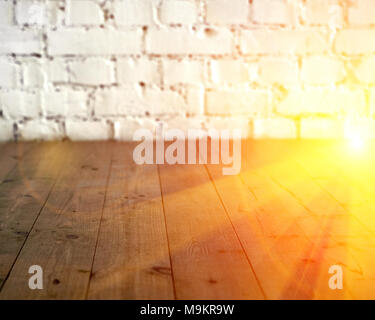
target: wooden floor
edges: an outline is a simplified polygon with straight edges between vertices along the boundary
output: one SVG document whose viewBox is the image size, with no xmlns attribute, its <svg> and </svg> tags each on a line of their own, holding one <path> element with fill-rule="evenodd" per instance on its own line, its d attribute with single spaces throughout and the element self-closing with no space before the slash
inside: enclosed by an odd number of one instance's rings
<svg viewBox="0 0 375 320">
<path fill-rule="evenodd" d="M 135 165 L 132 159 L 133 145 L 113 142 L 74 143 L 68 142 L 1 144 L 0 149 L 0 299 L 375 299 L 375 143 L 368 144 L 363 150 L 352 149 L 346 143 L 310 141 L 249 141 L 242 144 L 242 173 L 235 176 L 223 176 L 220 165 Z M 30 265 L 39 265 L 43 268 L 44 290 L 30 290 L 28 285 Z M 331 290 L 328 285 L 329 269 L 334 264 L 343 268 L 344 286 L 342 290 Z"/>
</svg>

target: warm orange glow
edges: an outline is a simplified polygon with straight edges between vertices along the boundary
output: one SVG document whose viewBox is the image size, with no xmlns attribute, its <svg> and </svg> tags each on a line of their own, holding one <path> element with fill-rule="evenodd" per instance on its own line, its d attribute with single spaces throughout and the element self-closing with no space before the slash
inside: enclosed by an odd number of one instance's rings
<svg viewBox="0 0 375 320">
<path fill-rule="evenodd" d="M 344 130 L 345 134 L 345 138 L 346 138 L 352 150 L 360 151 L 363 150 L 366 144 L 366 139 L 367 141 L 370 137 L 370 131 L 368 125 L 369 124 L 365 121 L 348 119 L 345 122 Z"/>
<path fill-rule="evenodd" d="M 353 134 L 349 139 L 350 146 L 354 149 L 357 150 L 362 150 L 364 148 L 365 144 L 364 139 L 359 135 L 357 135 Z"/>
</svg>

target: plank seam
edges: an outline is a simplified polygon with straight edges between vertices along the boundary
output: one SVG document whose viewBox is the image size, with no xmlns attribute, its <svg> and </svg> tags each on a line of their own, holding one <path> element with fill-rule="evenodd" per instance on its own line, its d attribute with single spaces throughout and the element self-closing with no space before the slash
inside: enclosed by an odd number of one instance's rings
<svg viewBox="0 0 375 320">
<path fill-rule="evenodd" d="M 48 192 L 47 196 L 33 222 L 26 237 L 25 238 L 15 258 L 4 280 L 0 286 L 0 292 L 1 292 L 11 273 L 28 239 L 30 234 L 34 228 L 35 225 L 38 220 L 40 215 L 44 209 L 46 204 L 47 203 L 50 196 L 55 187 L 58 180 L 63 170 L 62 168 L 62 164 L 61 164 L 59 169 L 59 173 L 57 174 L 56 178 L 49 191 Z"/>
<path fill-rule="evenodd" d="M 98 228 L 95 246 L 94 252 L 91 265 L 89 278 L 89 282 L 87 286 L 87 288 L 84 299 L 87 301 L 90 288 L 91 280 L 93 272 L 93 268 L 95 260 L 98 245 L 99 241 L 99 236 L 103 218 L 105 206 L 107 199 L 107 195 L 108 187 L 111 176 L 112 167 L 113 163 L 113 151 L 112 153 L 113 148 L 111 148 L 111 155 L 108 172 L 106 183 L 105 192 L 103 200 L 102 209 L 101 215 Z"/>
<path fill-rule="evenodd" d="M 170 244 L 168 233 L 168 229 L 166 219 L 165 207 L 164 202 L 162 187 L 160 174 L 160 170 L 159 165 L 157 165 L 157 169 L 159 181 L 160 191 L 162 204 L 163 210 L 164 219 L 164 223 L 166 235 L 168 247 L 169 257 L 171 269 L 171 274 L 173 286 L 173 289 L 174 299 L 177 300 L 177 295 L 175 285 L 175 280 L 173 271 L 173 267 L 171 255 Z"/>
<path fill-rule="evenodd" d="M 257 276 L 254 269 L 250 259 L 247 254 L 245 249 L 235 228 L 229 214 L 219 193 L 213 178 L 210 173 L 207 167 L 207 165 L 204 165 L 205 168 L 211 182 L 212 183 L 216 193 L 225 212 L 235 234 L 237 238 L 247 260 L 252 271 L 256 281 L 262 294 L 263 295 L 265 300 L 268 300 L 264 290 L 263 289 Z"/>
</svg>

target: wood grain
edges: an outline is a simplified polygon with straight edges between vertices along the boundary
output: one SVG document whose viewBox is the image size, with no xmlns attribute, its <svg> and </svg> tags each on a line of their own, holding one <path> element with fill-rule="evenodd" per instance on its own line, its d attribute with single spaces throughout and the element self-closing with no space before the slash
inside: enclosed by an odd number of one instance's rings
<svg viewBox="0 0 375 320">
<path fill-rule="evenodd" d="M 19 159 L 17 165 L 5 176 L 0 185 L 0 289 L 9 275 L 9 272 L 23 245 L 34 223 L 45 203 L 52 187 L 64 162 L 65 150 L 65 144 L 59 143 L 44 143 L 37 145 L 28 153 L 23 157 Z"/>
<path fill-rule="evenodd" d="M 11 170 L 16 167 L 18 163 L 27 152 L 29 152 L 31 148 L 35 146 L 35 144 L 28 142 L 21 142 L 17 143 L 4 143 L 0 144 L 0 181 L 2 181 Z"/>
<path fill-rule="evenodd" d="M 170 166 L 163 164 L 160 168 L 160 175 L 172 263 L 177 299 L 263 299 L 264 297 L 251 267 L 225 211 L 203 165 L 176 165 Z"/>
<path fill-rule="evenodd" d="M 87 290 L 101 216 L 109 171 L 111 154 L 111 145 L 107 143 L 77 143 L 71 146 L 72 157 L 65 163 L 63 171 L 56 183 L 24 246 L 0 295 L 1 299 L 84 299 Z M 31 265 L 38 265 L 43 268 L 44 280 L 44 290 L 30 290 L 28 286 L 29 275 L 28 270 Z"/>
<path fill-rule="evenodd" d="M 132 158 L 132 145 L 119 143 L 115 145 L 102 222 L 99 233 L 98 242 L 88 296 L 88 299 L 174 299 L 173 283 L 163 209 L 158 175 L 156 165 L 136 165 Z"/>
</svg>

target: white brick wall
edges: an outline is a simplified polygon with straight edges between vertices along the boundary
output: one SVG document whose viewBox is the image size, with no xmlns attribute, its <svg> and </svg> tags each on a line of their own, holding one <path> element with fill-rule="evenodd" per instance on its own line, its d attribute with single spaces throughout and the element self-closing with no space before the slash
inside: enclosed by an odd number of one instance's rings
<svg viewBox="0 0 375 320">
<path fill-rule="evenodd" d="M 100 28 L 94 28 L 89 30 L 81 29 L 67 29 L 48 32 L 49 52 L 50 55 L 85 55 L 89 56 L 96 55 L 127 54 L 134 54 L 141 53 L 141 45 L 142 35 L 141 30 L 130 31 L 104 30 Z"/>
<path fill-rule="evenodd" d="M 213 115 L 260 115 L 267 116 L 268 99 L 266 91 L 256 90 L 248 90 L 245 92 L 238 90 L 222 90 L 218 91 L 208 91 L 206 94 L 206 103 L 207 113 Z"/>
<path fill-rule="evenodd" d="M 46 3 L 42 1 L 26 0 L 21 1 L 17 1 L 15 10 L 16 14 L 16 20 L 18 24 L 23 25 L 21 24 L 34 25 L 42 25 L 47 23 L 47 8 Z"/>
<path fill-rule="evenodd" d="M 130 58 L 120 58 L 117 63 L 117 68 L 118 82 L 122 84 L 131 84 L 143 82 L 143 83 L 156 84 L 160 84 L 161 80 L 161 75 L 159 71 L 159 65 L 158 61 L 153 60 L 145 58 L 138 59 Z"/>
<path fill-rule="evenodd" d="M 28 88 L 43 88 L 46 84 L 47 79 L 47 75 L 45 69 L 42 64 L 37 61 L 31 61 L 29 62 L 25 62 L 23 70 L 23 78 L 24 86 Z"/>
<path fill-rule="evenodd" d="M 67 0 L 67 15 L 66 20 L 68 25 L 78 26 L 83 25 L 99 25 L 104 23 L 104 17 L 103 12 L 97 2 L 89 0 Z"/>
<path fill-rule="evenodd" d="M 226 0 L 208 0 L 206 3 L 207 16 L 206 18 L 208 23 L 217 24 L 244 24 L 248 23 L 249 17 L 249 1 L 247 0 L 230 1 Z"/>
<path fill-rule="evenodd" d="M 289 25 L 293 25 L 295 22 L 295 10 L 293 2 L 289 1 L 281 0 L 253 0 L 252 13 L 252 18 L 254 22 L 261 24 L 268 24 Z"/>
<path fill-rule="evenodd" d="M 357 0 L 350 3 L 348 13 L 348 19 L 350 24 L 353 25 L 366 25 L 375 24 L 375 9 L 374 2 L 371 0 Z"/>
<path fill-rule="evenodd" d="M 151 30 L 147 32 L 146 43 L 146 52 L 153 54 L 178 54 L 182 55 L 191 54 L 230 54 L 233 50 L 233 35 L 230 30 L 222 28 L 211 29 L 202 27 L 199 31 L 184 30 L 174 30 Z"/>
<path fill-rule="evenodd" d="M 345 67 L 343 62 L 337 59 L 329 57 L 323 56 L 311 56 L 304 59 L 302 63 L 301 76 L 301 81 L 309 84 L 316 85 L 325 85 L 334 84 L 343 80 L 344 80 L 346 73 Z"/>
<path fill-rule="evenodd" d="M 289 119 L 254 119 L 254 138 L 276 138 L 291 139 L 296 138 L 297 134 L 296 125 L 294 121 Z"/>
<path fill-rule="evenodd" d="M 106 59 L 98 58 L 89 58 L 84 60 L 78 61 L 73 61 L 68 64 L 70 82 L 79 84 L 94 85 L 106 84 L 107 85 L 114 83 L 114 74 L 112 62 Z"/>
<path fill-rule="evenodd" d="M 268 84 L 277 84 L 294 85 L 298 83 L 298 63 L 292 59 L 268 58 L 262 58 L 259 63 L 259 79 L 260 83 L 267 85 Z"/>
<path fill-rule="evenodd" d="M 322 26 L 327 25 L 332 27 L 341 26 L 344 21 L 344 12 L 343 7 L 340 6 L 340 0 L 307 0 L 305 7 L 305 17 L 306 22 L 310 25 L 318 25 Z"/>
<path fill-rule="evenodd" d="M 87 117 L 88 113 L 87 109 L 86 102 L 88 98 L 88 94 L 82 90 L 78 91 L 69 89 L 70 90 L 56 91 L 49 91 L 44 93 L 43 97 L 44 109 L 47 116 L 55 116 L 74 117 L 76 116 Z"/>
<path fill-rule="evenodd" d="M 37 54 L 41 53 L 42 49 L 42 35 L 39 31 L 35 30 L 28 30 L 24 31 L 11 26 L 11 28 L 6 28 L 0 29 L 0 54 Z"/>
<path fill-rule="evenodd" d="M 142 127 L 153 129 L 159 124 L 186 129 L 190 127 L 209 128 L 242 128 L 243 135 L 258 138 L 309 138 L 342 137 L 344 120 L 361 117 L 370 127 L 375 121 L 375 0 L 109 0 L 0 0 L 0 140 L 23 139 L 64 139 L 80 140 L 113 139 L 123 140 L 130 139 L 135 129 Z"/>
<path fill-rule="evenodd" d="M 164 60 L 163 65 L 164 83 L 169 84 L 187 83 L 194 84 L 199 84 L 204 82 L 204 64 L 200 61 L 178 60 Z"/>
<path fill-rule="evenodd" d="M 4 92 L 0 94 L 0 105 L 6 118 L 20 119 L 27 118 L 38 118 L 40 113 L 42 112 L 41 107 L 41 103 L 40 94 L 36 93 L 31 93 L 15 90 Z"/>
<path fill-rule="evenodd" d="M 5 88 L 15 88 L 17 85 L 19 81 L 19 71 L 17 66 L 8 59 L 4 58 L 0 58 L 0 87 Z"/>
<path fill-rule="evenodd" d="M 318 31 L 298 30 L 293 31 L 281 29 L 282 30 L 262 30 L 257 29 L 253 30 L 243 30 L 240 39 L 241 51 L 245 54 L 251 55 L 258 54 L 271 54 L 275 55 L 292 54 L 296 54 L 300 55 L 324 53 L 328 51 L 329 47 L 328 38 L 323 33 Z"/>
<path fill-rule="evenodd" d="M 211 77 L 213 82 L 217 84 L 221 84 L 230 83 L 234 84 L 239 83 L 246 83 L 252 81 L 251 66 L 243 61 L 239 60 L 227 59 L 218 59 L 210 62 L 211 68 L 210 73 L 211 71 Z"/>
<path fill-rule="evenodd" d="M 13 25 L 13 5 L 12 1 L 7 1 L 1 0 L 0 3 L 0 27 L 9 26 Z"/>
<path fill-rule="evenodd" d="M 121 0 L 115 0 L 113 7 L 113 12 L 115 21 L 117 25 L 122 26 L 130 26 L 149 25 L 153 24 L 154 20 L 153 15 L 154 4 L 152 0 L 129 0 L 125 1 Z"/>
<path fill-rule="evenodd" d="M 160 21 L 164 24 L 192 24 L 196 22 L 198 17 L 198 9 L 195 2 L 191 0 L 182 0 L 178 1 L 172 0 L 163 0 L 160 10 Z"/>
</svg>

